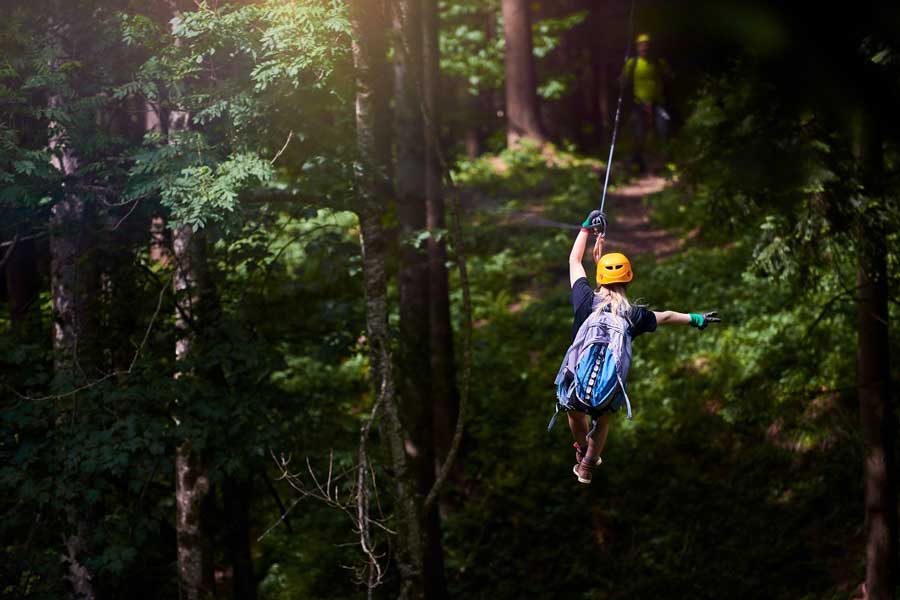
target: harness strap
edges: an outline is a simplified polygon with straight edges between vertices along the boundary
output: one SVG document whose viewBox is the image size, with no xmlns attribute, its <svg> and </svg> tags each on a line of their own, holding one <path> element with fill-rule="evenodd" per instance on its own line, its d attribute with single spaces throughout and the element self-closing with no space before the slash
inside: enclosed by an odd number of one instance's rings
<svg viewBox="0 0 900 600">
<path fill-rule="evenodd" d="M 546 431 L 550 432 L 555 424 L 556 421 L 559 413 L 560 412 L 559 408 L 559 404 L 557 403 L 555 412 L 551 418 Z"/>
<path fill-rule="evenodd" d="M 621 389 L 623 395 L 625 399 L 627 414 L 627 419 L 632 421 L 632 409 L 631 404 L 626 391 L 625 390 L 625 386 L 617 370 L 617 376 Z"/>
</svg>

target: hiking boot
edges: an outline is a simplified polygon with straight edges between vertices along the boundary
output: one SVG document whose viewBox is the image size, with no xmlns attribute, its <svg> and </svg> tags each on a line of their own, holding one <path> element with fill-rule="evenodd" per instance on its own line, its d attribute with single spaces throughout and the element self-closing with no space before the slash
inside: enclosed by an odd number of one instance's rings
<svg viewBox="0 0 900 600">
<path fill-rule="evenodd" d="M 581 447 L 574 441 L 573 445 L 575 449 L 576 459 L 576 463 L 581 463 L 583 458 L 583 453 L 582 455 Z M 595 466 L 599 466 L 602 462 L 601 456 L 596 456 L 594 462 Z"/>
<path fill-rule="evenodd" d="M 592 480 L 592 472 L 595 466 L 586 462 L 580 462 L 573 466 L 573 472 L 580 483 L 586 484 L 590 484 Z"/>
</svg>

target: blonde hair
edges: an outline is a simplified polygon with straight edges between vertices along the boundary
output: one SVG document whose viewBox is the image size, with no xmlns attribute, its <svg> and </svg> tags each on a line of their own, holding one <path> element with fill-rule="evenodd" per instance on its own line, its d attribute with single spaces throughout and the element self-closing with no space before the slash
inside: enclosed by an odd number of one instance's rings
<svg viewBox="0 0 900 600">
<path fill-rule="evenodd" d="M 593 292 L 601 299 L 594 311 L 602 311 L 609 307 L 611 312 L 616 315 L 621 316 L 630 321 L 630 314 L 632 306 L 626 295 L 626 283 L 611 283 L 600 286 Z"/>
</svg>

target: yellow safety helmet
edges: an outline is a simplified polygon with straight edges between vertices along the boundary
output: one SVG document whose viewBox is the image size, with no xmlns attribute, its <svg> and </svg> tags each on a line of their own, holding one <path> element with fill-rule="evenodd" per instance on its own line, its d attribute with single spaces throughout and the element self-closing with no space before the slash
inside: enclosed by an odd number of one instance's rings
<svg viewBox="0 0 900 600">
<path fill-rule="evenodd" d="M 597 266 L 597 281 L 598 285 L 603 285 L 613 283 L 626 283 L 631 281 L 633 277 L 630 261 L 626 256 L 620 253 L 611 253 L 601 256 Z"/>
<path fill-rule="evenodd" d="M 649 43 L 650 41 L 650 35 L 645 33 L 637 36 L 636 41 L 637 44 L 644 42 Z"/>
</svg>

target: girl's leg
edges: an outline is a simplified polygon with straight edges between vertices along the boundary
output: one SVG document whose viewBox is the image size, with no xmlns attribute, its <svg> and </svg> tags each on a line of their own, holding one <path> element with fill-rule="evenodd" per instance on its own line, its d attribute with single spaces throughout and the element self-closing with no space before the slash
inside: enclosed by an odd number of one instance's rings
<svg viewBox="0 0 900 600">
<path fill-rule="evenodd" d="M 606 414 L 598 418 L 598 422 L 593 434 L 587 438 L 588 446 L 584 460 L 592 464 L 595 457 L 599 456 L 604 449 L 608 433 L 609 426 L 610 414 Z"/>
<path fill-rule="evenodd" d="M 587 436 L 590 429 L 588 415 L 570 409 L 567 413 L 569 426 L 575 441 L 582 449 L 586 448 L 588 443 Z"/>
</svg>

